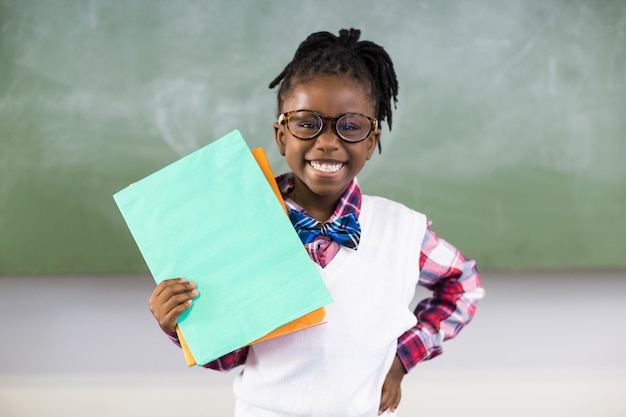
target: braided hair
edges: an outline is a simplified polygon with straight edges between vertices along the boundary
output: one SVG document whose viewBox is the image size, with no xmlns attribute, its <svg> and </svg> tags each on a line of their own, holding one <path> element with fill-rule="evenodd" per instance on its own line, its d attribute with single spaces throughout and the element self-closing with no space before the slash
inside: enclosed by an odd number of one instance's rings
<svg viewBox="0 0 626 417">
<path fill-rule="evenodd" d="M 310 35 L 300 44 L 293 58 L 276 78 L 269 85 L 269 89 L 281 84 L 277 94 L 279 110 L 284 100 L 291 91 L 295 81 L 304 81 L 319 75 L 338 75 L 347 76 L 369 88 L 376 110 L 376 118 L 380 121 L 386 120 L 390 130 L 392 125 L 392 100 L 395 109 L 397 101 L 398 84 L 392 61 L 386 51 L 380 46 L 370 41 L 359 41 L 360 30 L 351 28 L 339 30 L 339 37 L 329 32 L 317 32 Z M 381 152 L 380 140 L 378 146 Z"/>
</svg>

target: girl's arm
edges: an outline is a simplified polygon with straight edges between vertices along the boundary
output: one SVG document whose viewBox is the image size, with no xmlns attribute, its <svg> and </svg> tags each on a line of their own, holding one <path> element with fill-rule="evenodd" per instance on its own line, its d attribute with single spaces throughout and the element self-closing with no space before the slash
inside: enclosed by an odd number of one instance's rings
<svg viewBox="0 0 626 417">
<path fill-rule="evenodd" d="M 422 300 L 415 309 L 415 314 L 418 320 L 417 324 L 399 338 L 397 354 L 407 371 L 421 361 L 434 358 L 443 352 L 442 343 L 446 340 L 454 338 L 463 327 L 469 323 L 475 314 L 476 304 L 484 295 L 481 280 L 474 261 L 466 259 L 460 251 L 436 235 L 430 228 L 429 222 L 420 255 L 420 276 L 418 284 L 432 291 L 432 297 Z"/>
</svg>

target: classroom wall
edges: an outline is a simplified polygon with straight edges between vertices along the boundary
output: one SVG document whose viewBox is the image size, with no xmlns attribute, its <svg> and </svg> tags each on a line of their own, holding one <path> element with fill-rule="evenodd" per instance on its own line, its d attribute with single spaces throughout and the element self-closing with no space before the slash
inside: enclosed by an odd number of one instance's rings
<svg viewBox="0 0 626 417">
<path fill-rule="evenodd" d="M 626 163 L 626 3 L 621 0 L 546 0 L 538 3 L 521 0 L 336 2 L 327 0 L 288 2 L 283 1 L 59 0 L 0 0 L 0 275 L 144 273 L 146 267 L 111 197 L 116 191 L 236 128 L 240 130 L 251 147 L 265 146 L 276 174 L 287 169 L 274 147 L 272 125 L 276 113 L 275 92 L 266 87 L 291 58 L 299 42 L 313 31 L 357 26 L 366 38 L 385 46 L 394 60 L 400 84 L 399 104 L 393 115 L 393 131 L 383 130 L 383 153 L 372 158 L 359 178 L 366 192 L 395 199 L 428 214 L 437 233 L 477 260 L 482 270 L 617 268 L 626 266 Z"/>
</svg>

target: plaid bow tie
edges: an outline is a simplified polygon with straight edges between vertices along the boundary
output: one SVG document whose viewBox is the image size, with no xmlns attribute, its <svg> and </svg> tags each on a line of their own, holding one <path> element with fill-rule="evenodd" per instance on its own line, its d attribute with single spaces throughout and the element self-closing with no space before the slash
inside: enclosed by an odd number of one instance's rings
<svg viewBox="0 0 626 417">
<path fill-rule="evenodd" d="M 292 208 L 289 212 L 289 216 L 294 227 L 303 243 L 311 243 L 317 236 L 322 235 L 328 236 L 345 247 L 356 250 L 359 244 L 361 229 L 357 219 L 353 213 L 342 216 L 330 223 L 322 223 L 311 217 L 297 211 Z"/>
</svg>

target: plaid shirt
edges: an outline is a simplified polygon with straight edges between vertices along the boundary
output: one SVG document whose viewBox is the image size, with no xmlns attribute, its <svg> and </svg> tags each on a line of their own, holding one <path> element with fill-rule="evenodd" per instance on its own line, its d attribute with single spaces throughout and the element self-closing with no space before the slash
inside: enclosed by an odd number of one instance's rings
<svg viewBox="0 0 626 417">
<path fill-rule="evenodd" d="M 431 229 L 429 219 L 419 258 L 420 275 L 418 284 L 432 291 L 432 297 L 419 302 L 414 311 L 417 318 L 417 324 L 398 338 L 397 354 L 407 371 L 422 361 L 431 359 L 442 353 L 442 342 L 455 337 L 462 328 L 471 321 L 475 313 L 476 303 L 485 294 L 474 261 L 465 259 L 461 252 L 444 240 L 439 238 Z M 304 246 L 312 259 L 324 268 L 339 251 L 342 246 L 325 236 L 321 236 Z M 360 214 L 362 194 L 355 178 L 340 200 L 329 221 L 349 213 Z M 226 371 L 244 363 L 248 353 L 248 346 L 236 350 L 203 366 L 217 370 Z M 288 209 L 305 210 L 287 197 L 294 188 L 294 178 L 292 172 L 277 177 L 277 182 Z M 176 335 L 169 335 L 177 343 Z"/>
</svg>

